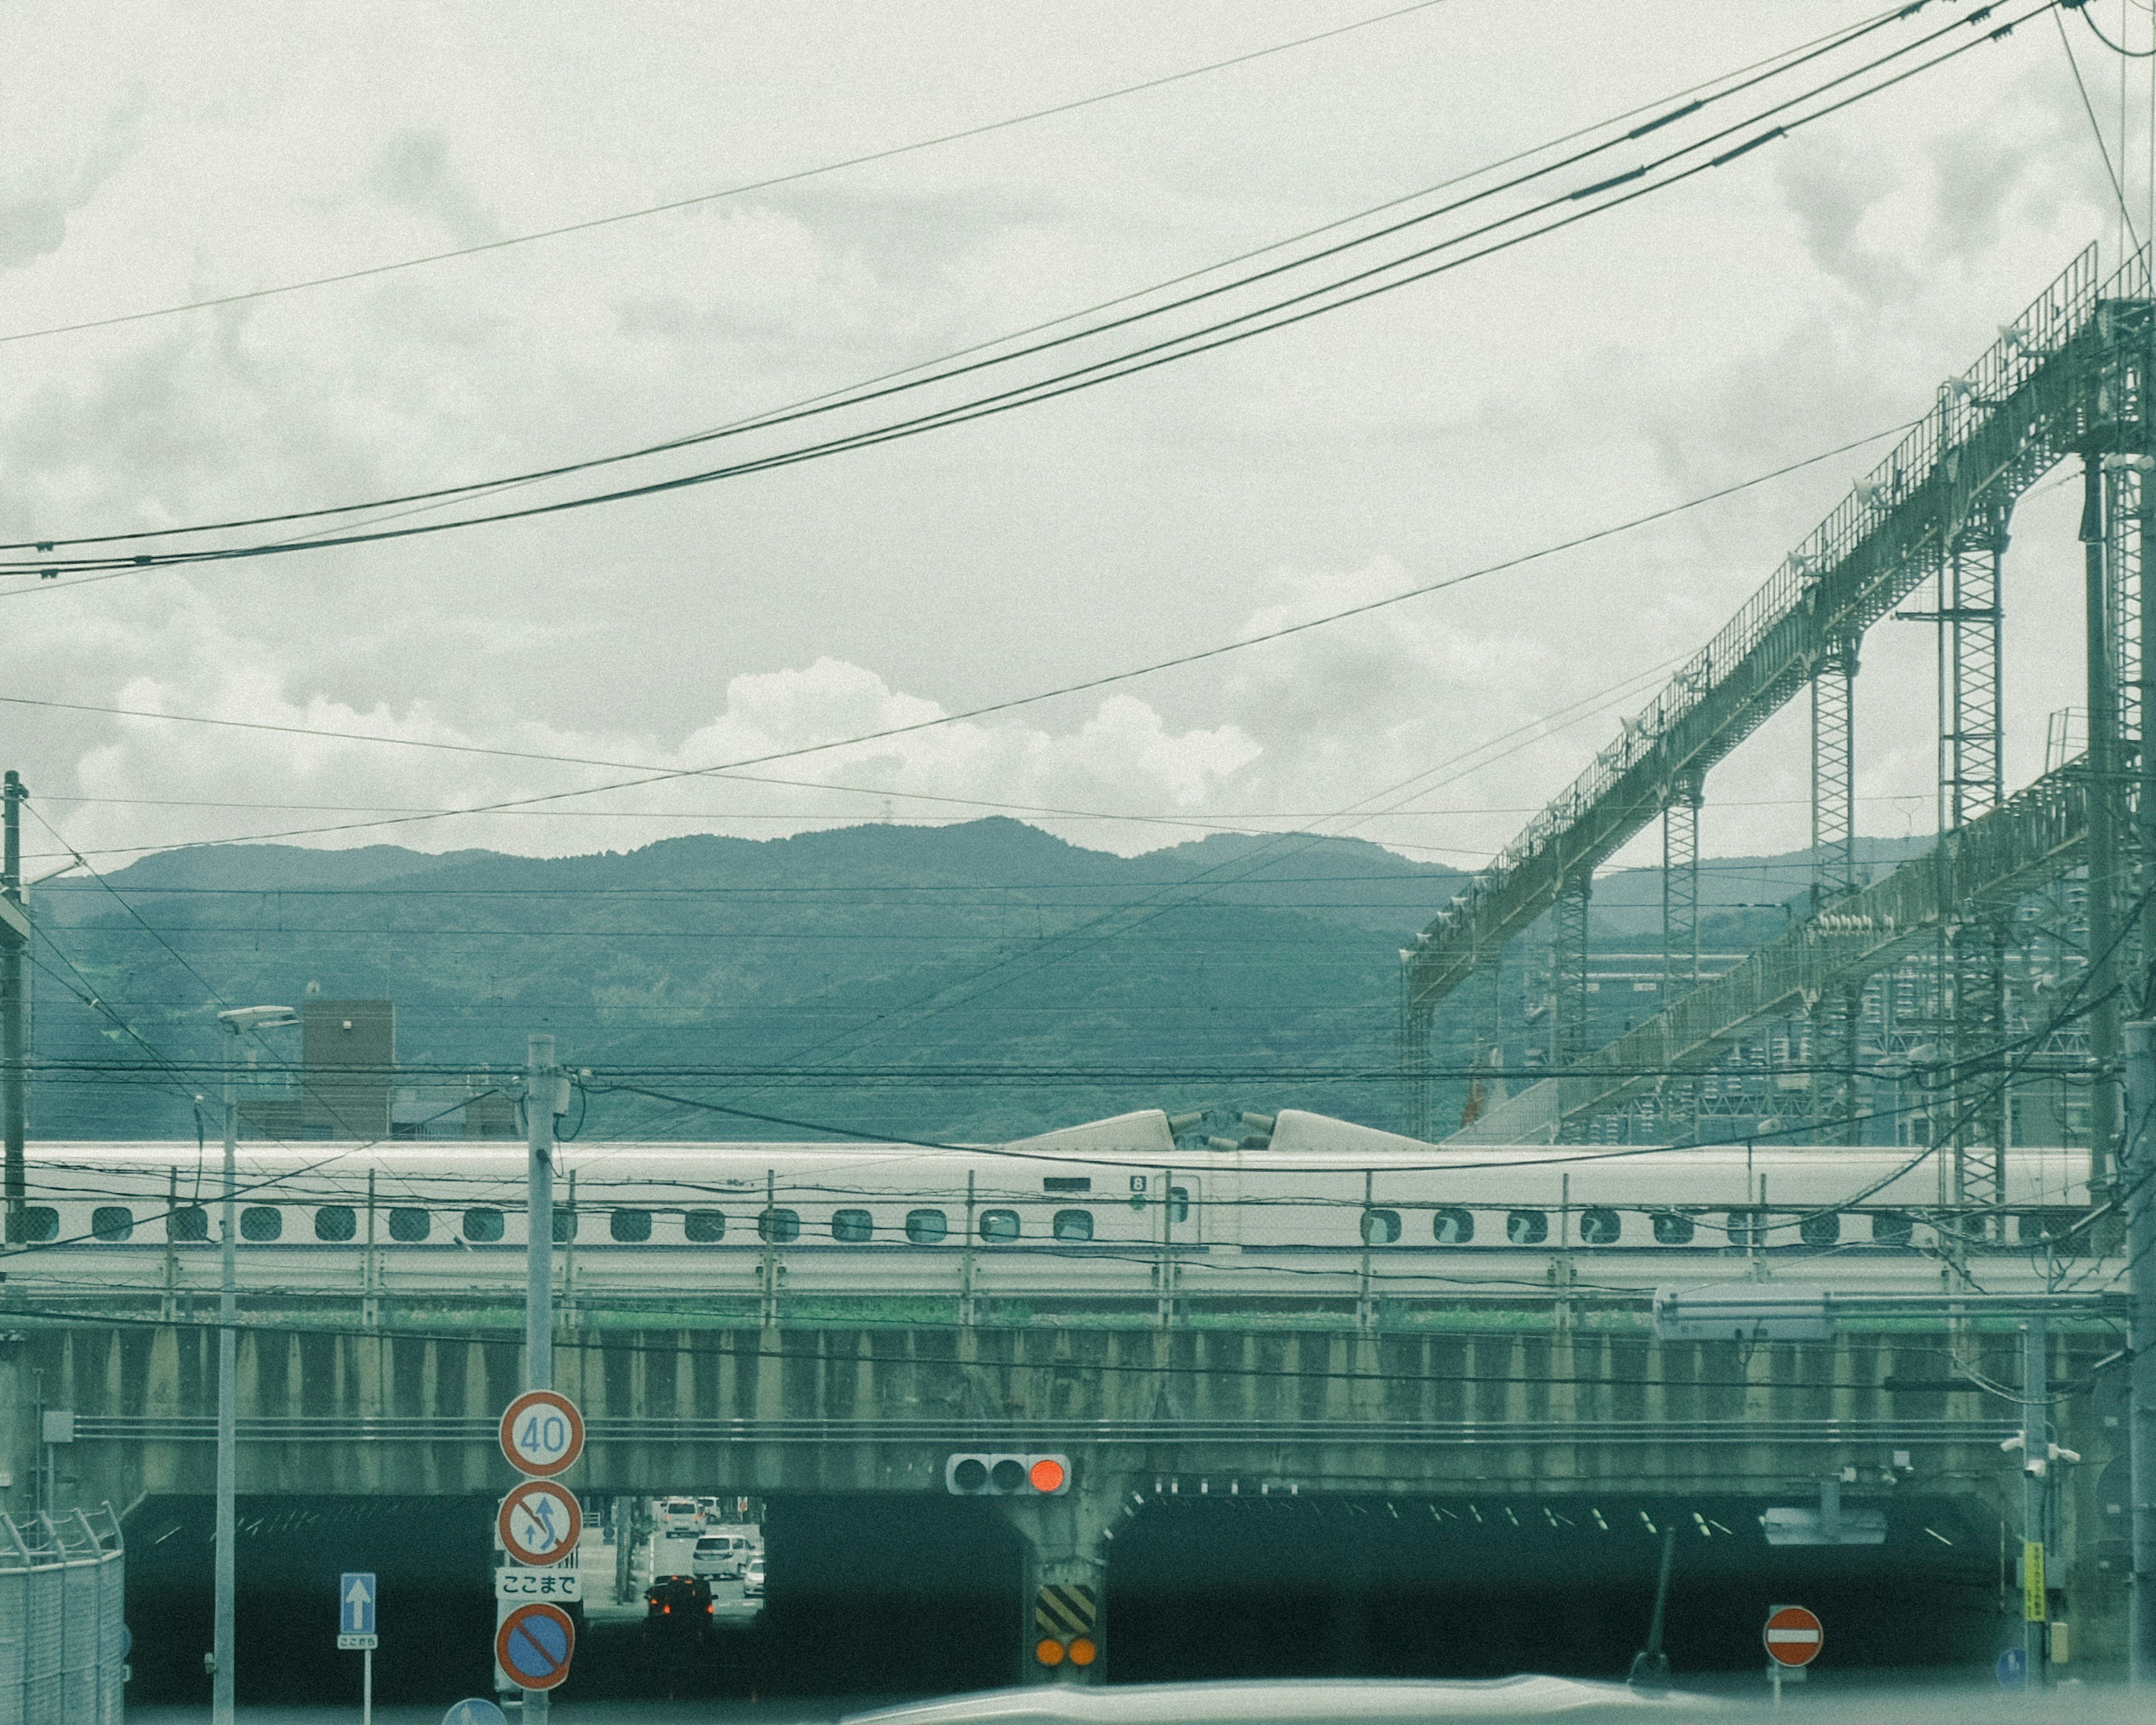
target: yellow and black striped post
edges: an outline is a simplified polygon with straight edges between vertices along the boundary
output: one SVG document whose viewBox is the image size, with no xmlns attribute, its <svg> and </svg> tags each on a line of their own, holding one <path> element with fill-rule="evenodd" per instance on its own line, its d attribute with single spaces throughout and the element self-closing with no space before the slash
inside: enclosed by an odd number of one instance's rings
<svg viewBox="0 0 2156 1725">
<path fill-rule="evenodd" d="M 1093 1587 L 1075 1583 L 1040 1585 L 1035 1596 L 1034 1619 L 1035 1633 L 1034 1659 L 1040 1666 L 1052 1668 L 1066 1663 L 1081 1669 L 1092 1666 L 1100 1657 L 1101 1646 L 1098 1626 L 1098 1596 Z"/>
</svg>

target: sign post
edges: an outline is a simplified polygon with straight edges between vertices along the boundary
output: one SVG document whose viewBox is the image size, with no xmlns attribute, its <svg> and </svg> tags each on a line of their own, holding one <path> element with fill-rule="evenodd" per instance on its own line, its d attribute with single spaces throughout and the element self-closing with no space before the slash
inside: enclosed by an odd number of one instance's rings
<svg viewBox="0 0 2156 1725">
<path fill-rule="evenodd" d="M 337 1646 L 341 1651 L 362 1651 L 362 1725 L 372 1725 L 372 1654 L 377 1645 L 377 1588 L 374 1572 L 346 1572 L 340 1576 Z"/>
<path fill-rule="evenodd" d="M 1772 1605 L 1762 1635 L 1769 1662 L 1768 1670 L 1774 1686 L 1774 1704 L 1779 1706 L 1784 1675 L 1797 1676 L 1817 1657 L 1824 1645 L 1823 1625 L 1816 1615 L 1801 1605 Z"/>
</svg>

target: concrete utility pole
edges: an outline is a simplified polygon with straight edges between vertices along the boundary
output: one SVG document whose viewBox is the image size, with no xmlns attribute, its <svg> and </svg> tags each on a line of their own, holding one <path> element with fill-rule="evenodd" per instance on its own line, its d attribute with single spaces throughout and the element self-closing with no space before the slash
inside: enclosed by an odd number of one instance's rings
<svg viewBox="0 0 2156 1725">
<path fill-rule="evenodd" d="M 213 1577 L 213 1725 L 232 1725 L 234 1712 L 236 1568 L 236 1407 L 237 1399 L 236 1262 L 238 1182 L 236 1163 L 238 1127 L 236 1077 L 238 1038 L 244 1032 L 297 1023 L 297 1014 L 286 1006 L 256 1006 L 220 1012 L 219 1021 L 234 1040 L 224 1068 L 223 1173 Z"/>
<path fill-rule="evenodd" d="M 2033 1562 L 2041 1574 L 2046 1541 L 2050 1454 L 2048 1327 L 2045 1317 L 2032 1313 L 2024 1326 L 2022 1439 L 2024 1566 Z M 2029 1617 L 2025 1605 L 2024 1638 L 2026 1681 L 2031 1690 L 2041 1686 L 2046 1665 L 2048 1609 L 2040 1617 Z M 2025 1574 L 2025 1589 L 2032 1584 Z"/>
<path fill-rule="evenodd" d="M 526 1334 L 526 1389 L 552 1389 L 552 1249 L 553 1242 L 552 1156 L 556 1101 L 559 1083 L 553 1036 L 536 1034 L 529 1037 L 526 1091 L 528 1160 Z M 550 1712 L 550 1695 L 543 1690 L 526 1692 L 521 1713 L 526 1725 L 545 1725 Z"/>
<path fill-rule="evenodd" d="M 2156 1686 L 2156 1023 L 2140 1019 L 2125 1026 L 2126 1117 L 2118 1186 L 2125 1199 L 2128 1261 L 2128 1435 L 2131 1489 L 2131 1573 L 2128 1632 L 2130 1679 L 2139 1686 Z"/>
<path fill-rule="evenodd" d="M 16 771 L 7 771 L 0 800 L 4 805 L 4 860 L 0 860 L 0 897 L 8 907 L 0 932 L 0 1135 L 4 1137 L 5 1239 L 10 1244 L 21 1243 L 27 1191 L 25 1151 L 25 1063 L 26 1003 L 24 956 L 28 942 L 28 924 L 23 912 L 20 831 L 21 806 L 28 793 Z"/>
</svg>

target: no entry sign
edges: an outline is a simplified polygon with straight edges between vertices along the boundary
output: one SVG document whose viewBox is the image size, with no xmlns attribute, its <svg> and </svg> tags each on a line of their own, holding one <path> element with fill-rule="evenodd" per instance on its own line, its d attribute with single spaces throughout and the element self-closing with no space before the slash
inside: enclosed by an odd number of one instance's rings
<svg viewBox="0 0 2156 1725">
<path fill-rule="evenodd" d="M 506 1459 L 523 1474 L 545 1479 L 565 1471 L 580 1457 L 584 1442 L 584 1425 L 579 1411 L 568 1398 L 552 1390 L 530 1390 L 515 1398 L 504 1414 L 500 1426 L 500 1444 Z"/>
<path fill-rule="evenodd" d="M 549 1691 L 567 1679 L 575 1638 L 573 1620 L 558 1607 L 542 1602 L 519 1606 L 505 1617 L 497 1631 L 495 1654 L 501 1667 L 518 1686 L 527 1691 Z"/>
<path fill-rule="evenodd" d="M 544 1479 L 524 1481 L 505 1497 L 498 1511 L 497 1528 L 506 1550 L 519 1564 L 552 1566 L 576 1550 L 583 1532 L 580 1502 L 567 1487 Z"/>
<path fill-rule="evenodd" d="M 1806 1666 L 1817 1657 L 1824 1645 L 1823 1625 L 1815 1614 L 1799 1605 L 1781 1605 L 1772 1608 L 1762 1635 L 1768 1657 L 1783 1666 L 1797 1667 Z"/>
</svg>

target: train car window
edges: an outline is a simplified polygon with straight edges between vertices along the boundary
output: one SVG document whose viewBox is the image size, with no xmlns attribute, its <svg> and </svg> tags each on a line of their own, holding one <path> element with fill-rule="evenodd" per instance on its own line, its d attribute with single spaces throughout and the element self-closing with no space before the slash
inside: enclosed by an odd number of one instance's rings
<svg viewBox="0 0 2156 1725">
<path fill-rule="evenodd" d="M 759 1214 L 757 1226 L 760 1237 L 767 1244 L 787 1244 L 798 1240 L 802 1230 L 798 1212 L 789 1208 L 767 1208 Z"/>
<path fill-rule="evenodd" d="M 1047 1176 L 1043 1178 L 1043 1191 L 1062 1193 L 1090 1193 L 1091 1187 L 1091 1177 Z"/>
<path fill-rule="evenodd" d="M 1399 1212 L 1394 1209 L 1365 1209 L 1361 1217 L 1361 1238 L 1366 1245 L 1383 1245 L 1397 1242 L 1402 1233 L 1402 1222 Z"/>
<path fill-rule="evenodd" d="M 207 1210 L 196 1205 L 175 1209 L 167 1216 L 167 1238 L 175 1242 L 200 1242 L 208 1239 L 208 1219 Z"/>
<path fill-rule="evenodd" d="M 1592 1206 L 1583 1209 L 1580 1214 L 1580 1237 L 1583 1244 L 1589 1245 L 1607 1245 L 1619 1243 L 1622 1229 L 1622 1219 L 1615 1209 L 1601 1206 Z"/>
<path fill-rule="evenodd" d="M 92 1218 L 92 1233 L 98 1240 L 116 1243 L 127 1240 L 131 1235 L 134 1222 L 131 1211 L 127 1206 L 98 1206 L 94 1211 Z"/>
<path fill-rule="evenodd" d="M 1538 1245 L 1548 1240 L 1548 1219 L 1546 1211 L 1517 1209 L 1508 1213 L 1507 1225 L 1507 1240 L 1512 1244 Z"/>
<path fill-rule="evenodd" d="M 1819 1247 L 1830 1246 L 1838 1243 L 1840 1229 L 1840 1217 L 1832 1213 L 1807 1214 L 1800 1219 L 1799 1227 L 1799 1239 L 1804 1245 Z"/>
<path fill-rule="evenodd" d="M 1727 1217 L 1727 1237 L 1732 1246 L 1743 1248 L 1767 1244 L 1765 1219 L 1763 1212 L 1745 1209 L 1728 1211 Z"/>
<path fill-rule="evenodd" d="M 354 1240 L 357 1231 L 357 1215 L 352 1207 L 343 1205 L 328 1205 L 317 1208 L 314 1219 L 314 1233 L 318 1240 L 331 1243 L 345 1243 Z"/>
<path fill-rule="evenodd" d="M 643 1243 L 650 1240 L 653 1219 L 650 1209 L 638 1208 L 616 1208 L 609 1213 L 609 1231 L 612 1240 L 620 1243 Z"/>
<path fill-rule="evenodd" d="M 1172 1224 L 1180 1224 L 1188 1220 L 1191 1207 L 1188 1189 L 1180 1186 L 1171 1186 L 1168 1194 L 1168 1219 Z"/>
<path fill-rule="evenodd" d="M 1876 1212 L 1871 1218 L 1871 1238 L 1873 1244 L 1901 1248 L 1909 1247 L 1913 1240 L 1913 1219 L 1906 1213 L 1890 1211 Z"/>
<path fill-rule="evenodd" d="M 555 1244 L 569 1244 L 578 1236 L 578 1214 L 574 1209 L 557 1206 L 552 1212 L 552 1238 Z"/>
<path fill-rule="evenodd" d="M 243 1208 L 240 1216 L 240 1232 L 242 1240 L 254 1243 L 266 1243 L 280 1239 L 283 1228 L 283 1219 L 280 1208 L 269 1205 L 251 1205 Z"/>
<path fill-rule="evenodd" d="M 1441 1244 L 1465 1244 L 1473 1240 L 1476 1222 L 1471 1212 L 1463 1208 L 1448 1207 L 1438 1209 L 1433 1215 L 1433 1238 Z"/>
<path fill-rule="evenodd" d="M 908 1212 L 905 1224 L 906 1236 L 910 1242 L 920 1245 L 935 1245 L 943 1240 L 948 1235 L 948 1222 L 945 1211 L 933 1209 L 916 1209 Z"/>
<path fill-rule="evenodd" d="M 726 1230 L 726 1219 L 723 1212 L 708 1209 L 691 1209 L 684 1214 L 685 1238 L 690 1243 L 705 1244 L 716 1243 L 723 1240 Z"/>
<path fill-rule="evenodd" d="M 1052 1237 L 1058 1241 L 1075 1242 L 1089 1241 L 1093 1238 L 1094 1219 L 1090 1209 L 1070 1209 L 1055 1211 L 1052 1221 Z"/>
<path fill-rule="evenodd" d="M 1695 1237 L 1696 1225 L 1692 1216 L 1675 1212 L 1661 1212 L 1652 1216 L 1652 1233 L 1656 1244 L 1666 1245 L 1685 1245 L 1691 1244 Z"/>
<path fill-rule="evenodd" d="M 468 1242 L 475 1244 L 490 1244 L 502 1241 L 506 1230 L 506 1219 L 502 1211 L 494 1207 L 474 1207 L 465 1210 L 462 1224 L 462 1236 Z"/>
<path fill-rule="evenodd" d="M 57 1208 L 33 1204 L 22 1210 L 22 1239 L 30 1243 L 46 1243 L 57 1240 L 59 1231 L 59 1218 Z"/>
<path fill-rule="evenodd" d="M 420 1208 L 392 1208 L 388 1214 L 388 1232 L 393 1241 L 405 1244 L 418 1243 L 429 1238 L 431 1220 L 429 1210 Z"/>
<path fill-rule="evenodd" d="M 831 1219 L 831 1233 L 834 1239 L 843 1243 L 862 1243 L 870 1240 L 873 1235 L 872 1214 L 865 1209 L 850 1208 L 834 1211 Z"/>
<path fill-rule="evenodd" d="M 1019 1238 L 1020 1219 L 1017 1211 L 1005 1209 L 983 1210 L 979 1219 L 978 1229 L 982 1240 L 993 1241 L 1006 1241 Z"/>
</svg>

